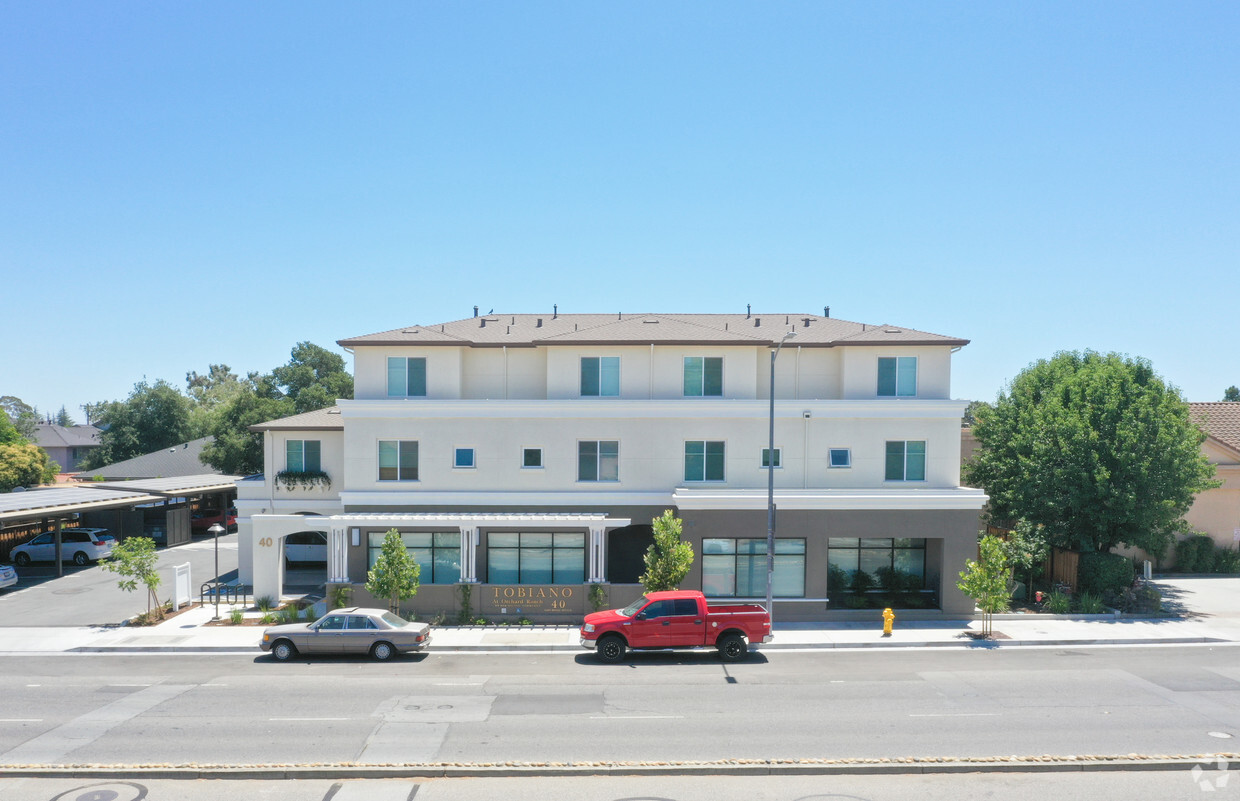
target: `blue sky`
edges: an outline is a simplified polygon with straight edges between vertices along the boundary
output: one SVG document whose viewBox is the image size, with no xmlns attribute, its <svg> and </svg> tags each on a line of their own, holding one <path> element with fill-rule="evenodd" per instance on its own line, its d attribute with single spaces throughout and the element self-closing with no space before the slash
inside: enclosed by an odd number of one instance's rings
<svg viewBox="0 0 1240 801">
<path fill-rule="evenodd" d="M 184 373 L 223 361 L 240 373 L 282 365 L 298 340 L 333 346 L 342 337 L 469 316 L 474 304 L 501 312 L 668 312 L 807 311 L 872 323 L 888 322 L 973 340 L 954 360 L 954 396 L 988 400 L 1026 364 L 1060 350 L 1090 348 L 1144 356 L 1191 400 L 1217 400 L 1240 376 L 1236 315 L 1240 270 L 1240 3 L 537 3 L 32 3 L 0 2 L 0 250 L 6 338 L 0 357 L 0 390 L 46 410 L 123 397 L 143 377 L 184 385 Z"/>
</svg>

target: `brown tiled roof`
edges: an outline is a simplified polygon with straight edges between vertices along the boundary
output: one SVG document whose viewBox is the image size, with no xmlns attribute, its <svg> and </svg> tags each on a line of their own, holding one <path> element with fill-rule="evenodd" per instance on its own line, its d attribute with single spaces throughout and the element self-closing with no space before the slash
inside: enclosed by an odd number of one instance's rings
<svg viewBox="0 0 1240 801">
<path fill-rule="evenodd" d="M 1194 419 L 1207 434 L 1235 450 L 1240 451 L 1240 402 L 1199 402 L 1189 404 L 1190 410 Z"/>
<path fill-rule="evenodd" d="M 673 344 L 753 345 L 764 346 L 779 341 L 790 329 L 797 334 L 790 342 L 798 346 L 827 347 L 851 345 L 966 345 L 968 340 L 889 325 L 874 325 L 809 314 L 646 314 L 491 314 L 427 326 L 415 326 L 340 340 L 342 347 L 400 345 L 536 346 L 540 345 Z"/>
<path fill-rule="evenodd" d="M 257 432 L 272 430 L 295 430 L 299 431 L 308 430 L 344 430 L 339 407 L 333 406 L 317 410 L 249 426 L 249 430 Z"/>
</svg>

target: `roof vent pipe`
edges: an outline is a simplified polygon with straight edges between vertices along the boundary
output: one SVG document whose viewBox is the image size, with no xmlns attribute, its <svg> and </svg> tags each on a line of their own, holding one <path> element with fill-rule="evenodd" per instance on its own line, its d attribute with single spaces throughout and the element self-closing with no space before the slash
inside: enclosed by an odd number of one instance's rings
<svg viewBox="0 0 1240 801">
<path fill-rule="evenodd" d="M 557 319 L 558 317 L 558 304 L 553 304 L 553 319 Z"/>
<path fill-rule="evenodd" d="M 536 325 L 537 328 L 541 328 L 543 324 L 543 318 L 539 317 L 541 318 L 537 318 Z"/>
<path fill-rule="evenodd" d="M 747 319 L 748 319 L 752 316 L 751 313 L 751 304 L 747 304 Z"/>
<path fill-rule="evenodd" d="M 473 315 L 475 318 L 479 316 L 479 308 L 476 304 L 473 308 Z"/>
<path fill-rule="evenodd" d="M 824 306 L 824 317 L 830 317 L 830 307 L 828 306 Z"/>
<path fill-rule="evenodd" d="M 761 319 L 759 316 L 758 318 L 754 318 L 754 326 L 756 327 L 760 327 L 761 323 Z"/>
</svg>

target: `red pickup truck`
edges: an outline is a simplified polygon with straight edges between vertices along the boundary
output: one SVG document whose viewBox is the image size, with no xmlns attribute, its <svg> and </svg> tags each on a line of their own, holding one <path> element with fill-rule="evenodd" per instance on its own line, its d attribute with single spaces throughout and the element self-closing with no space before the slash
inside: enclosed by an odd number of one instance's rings
<svg viewBox="0 0 1240 801">
<path fill-rule="evenodd" d="M 705 596 L 700 591 L 667 591 L 648 593 L 623 609 L 602 611 L 587 615 L 580 630 L 580 642 L 583 647 L 595 650 L 602 661 L 612 663 L 622 661 L 627 649 L 656 649 L 716 647 L 724 661 L 733 662 L 746 658 L 750 643 L 769 643 L 772 638 L 770 618 L 763 606 L 756 604 L 708 605 Z"/>
</svg>

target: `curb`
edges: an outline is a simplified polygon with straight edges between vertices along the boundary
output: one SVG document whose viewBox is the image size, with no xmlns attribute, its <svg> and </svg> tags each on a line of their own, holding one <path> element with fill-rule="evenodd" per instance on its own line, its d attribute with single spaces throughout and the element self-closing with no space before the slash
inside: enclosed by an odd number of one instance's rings
<svg viewBox="0 0 1240 801">
<path fill-rule="evenodd" d="M 964 641 L 886 641 L 814 643 L 770 643 L 751 649 L 755 652 L 786 650 L 839 650 L 893 648 L 935 648 L 992 649 L 1039 646 L 1091 646 L 1106 645 L 1139 646 L 1193 644 L 1222 644 L 1237 642 L 1217 637 L 1198 636 L 1194 637 L 1107 639 L 1075 639 Z M 51 653 L 218 653 L 263 655 L 255 646 L 145 646 L 133 645 L 129 646 L 80 646 Z M 452 646 L 432 646 L 422 653 L 429 655 L 438 653 L 501 652 L 554 652 L 590 654 L 590 650 L 577 645 L 540 644 L 533 645 L 513 644 L 463 644 Z M 16 655 L 49 652 L 0 651 L 3 655 Z M 653 649 L 642 653 L 672 652 L 676 649 Z"/>
<path fill-rule="evenodd" d="M 737 776 L 819 775 L 920 775 L 966 773 L 1023 773 L 1186 770 L 1200 764 L 1240 759 L 1236 752 L 1185 756 L 1017 756 L 962 759 L 928 757 L 914 758 L 815 760 L 726 760 L 717 762 L 445 763 L 366 765 L 254 765 L 250 766 L 198 765 L 171 766 L 165 765 L 40 765 L 0 767 L 0 778 L 31 778 L 114 779 L 118 777 L 173 780 L 242 780 L 504 778 L 587 776 Z"/>
</svg>

